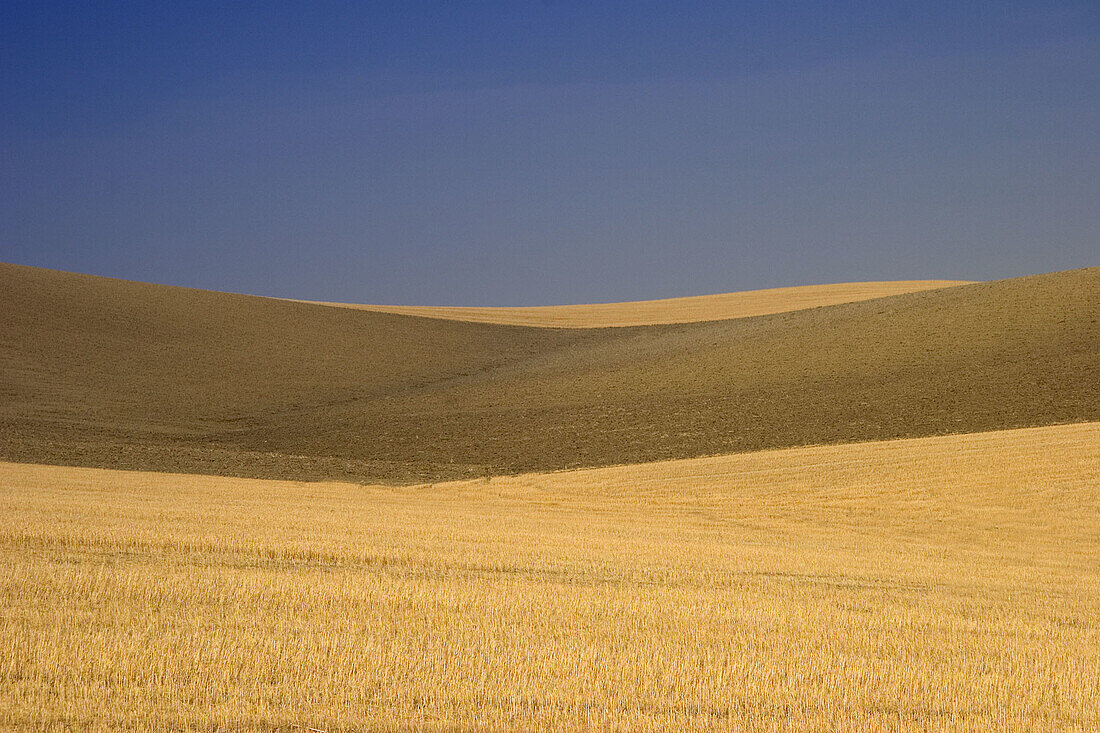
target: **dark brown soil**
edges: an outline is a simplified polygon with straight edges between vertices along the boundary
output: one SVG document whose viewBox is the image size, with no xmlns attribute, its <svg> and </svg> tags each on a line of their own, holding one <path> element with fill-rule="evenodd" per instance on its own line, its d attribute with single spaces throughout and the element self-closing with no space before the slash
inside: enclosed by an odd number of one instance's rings
<svg viewBox="0 0 1100 733">
<path fill-rule="evenodd" d="M 670 326 L 569 330 L 462 323 L 130 282 L 0 264 L 0 458 L 20 461 L 269 477 L 399 482 L 631 462 L 807 444 L 870 440 L 1100 419 L 1100 267 L 963 286 L 754 318 Z"/>
</svg>

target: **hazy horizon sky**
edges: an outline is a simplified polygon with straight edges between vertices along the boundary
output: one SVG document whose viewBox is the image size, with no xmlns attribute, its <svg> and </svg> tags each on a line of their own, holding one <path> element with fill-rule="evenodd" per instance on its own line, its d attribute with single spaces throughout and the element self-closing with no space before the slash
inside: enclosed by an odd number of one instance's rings
<svg viewBox="0 0 1100 733">
<path fill-rule="evenodd" d="M 103 3 L 7 2 L 0 15 L 0 260 L 168 284 L 308 299 L 403 304 L 517 305 L 634 300 L 827 282 L 933 278 L 985 280 L 1100 264 L 1100 2 L 922 2 L 586 3 L 548 0 L 541 2 Z"/>
</svg>

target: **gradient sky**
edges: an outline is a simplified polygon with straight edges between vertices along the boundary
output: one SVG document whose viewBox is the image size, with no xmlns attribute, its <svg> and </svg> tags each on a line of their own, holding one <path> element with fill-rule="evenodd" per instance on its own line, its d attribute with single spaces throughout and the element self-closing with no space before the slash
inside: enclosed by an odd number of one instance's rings
<svg viewBox="0 0 1100 733">
<path fill-rule="evenodd" d="M 566 2 L 7 2 L 0 6 L 0 260 L 147 281 L 277 296 L 399 304 L 519 305 L 642 299 L 823 282 L 936 278 L 991 279 L 1100 264 L 1100 2 L 1081 2 Z"/>
</svg>

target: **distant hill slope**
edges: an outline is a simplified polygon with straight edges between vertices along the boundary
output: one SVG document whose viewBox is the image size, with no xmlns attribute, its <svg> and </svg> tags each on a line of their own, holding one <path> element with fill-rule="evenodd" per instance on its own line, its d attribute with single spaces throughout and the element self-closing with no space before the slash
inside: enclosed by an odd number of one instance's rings
<svg viewBox="0 0 1100 733">
<path fill-rule="evenodd" d="M 1100 419 L 1100 268 L 916 292 L 859 302 L 725 321 L 608 329 L 529 328 L 426 318 L 144 284 L 2 264 L 0 271 L 0 458 L 18 461 L 269 477 L 408 482 L 525 471 L 627 463 L 778 447 L 963 432 Z"/>
<path fill-rule="evenodd" d="M 463 321 L 559 328 L 594 328 L 686 323 L 748 317 L 844 303 L 965 284 L 971 281 L 937 280 L 861 282 L 790 287 L 656 300 L 614 303 L 529 307 L 476 307 L 367 305 L 338 303 L 318 303 L 332 306 Z"/>
</svg>

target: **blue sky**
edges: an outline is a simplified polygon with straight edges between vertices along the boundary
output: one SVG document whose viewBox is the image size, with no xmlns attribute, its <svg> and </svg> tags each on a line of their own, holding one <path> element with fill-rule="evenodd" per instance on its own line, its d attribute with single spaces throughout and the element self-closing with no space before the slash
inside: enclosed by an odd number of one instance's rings
<svg viewBox="0 0 1100 733">
<path fill-rule="evenodd" d="M 366 302 L 489 305 L 565 303 L 650 298 L 844 280 L 940 278 L 988 279 L 1100 264 L 1100 3 L 933 2 L 585 3 L 550 0 L 506 3 L 4 3 L 0 17 L 0 260 L 149 281 L 269 295 Z"/>
</svg>

